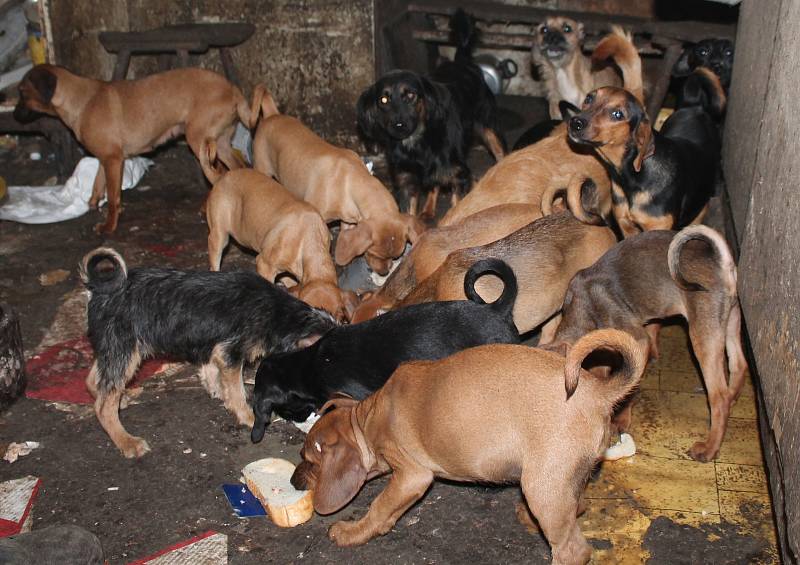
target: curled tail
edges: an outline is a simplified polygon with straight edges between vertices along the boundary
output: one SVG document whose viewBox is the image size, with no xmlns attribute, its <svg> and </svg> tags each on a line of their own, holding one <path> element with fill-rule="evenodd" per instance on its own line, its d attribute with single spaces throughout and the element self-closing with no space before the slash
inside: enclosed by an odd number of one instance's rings
<svg viewBox="0 0 800 565">
<path fill-rule="evenodd" d="M 241 92 L 237 89 L 239 99 L 236 108 L 239 119 L 245 127 L 252 130 L 258 121 L 262 107 L 262 100 L 267 93 L 266 86 L 259 84 L 254 88 L 252 100 L 249 105 Z"/>
<path fill-rule="evenodd" d="M 479 304 L 487 304 L 475 290 L 474 286 L 477 279 L 486 274 L 491 273 L 496 275 L 502 280 L 504 287 L 501 296 L 490 305 L 491 309 L 509 319 L 512 317 L 513 307 L 516 300 L 518 290 L 516 277 L 512 269 L 505 261 L 494 258 L 487 258 L 479 261 L 472 265 L 465 275 L 464 284 L 464 292 L 468 299 Z"/>
<path fill-rule="evenodd" d="M 124 285 L 127 279 L 127 266 L 121 255 L 114 248 L 100 247 L 86 254 L 79 265 L 79 271 L 81 279 L 87 289 L 94 293 L 111 293 L 116 291 Z M 106 261 L 112 264 L 110 269 L 98 269 L 99 263 Z"/>
<path fill-rule="evenodd" d="M 582 364 L 589 355 L 599 350 L 610 350 L 621 356 L 622 362 L 620 366 L 613 369 L 608 377 L 602 379 L 596 378 L 600 384 L 600 388 L 605 394 L 605 399 L 610 409 L 630 393 L 638 384 L 646 367 L 648 350 L 646 345 L 638 343 L 635 338 L 626 332 L 614 329 L 601 329 L 590 332 L 577 341 L 567 354 L 565 368 L 565 386 L 568 400 L 576 390 L 582 371 Z"/>
<path fill-rule="evenodd" d="M 697 67 L 687 78 L 682 86 L 679 108 L 695 106 L 700 106 L 715 118 L 721 117 L 725 110 L 727 99 L 719 78 L 714 72 L 705 67 Z"/>
<path fill-rule="evenodd" d="M 621 27 L 614 25 L 610 34 L 606 35 L 597 45 L 592 55 L 593 62 L 602 62 L 611 57 L 622 72 L 624 88 L 632 93 L 640 101 L 644 105 L 642 70 L 640 57 L 638 51 L 633 43 L 631 34 L 624 31 Z"/>
<path fill-rule="evenodd" d="M 478 39 L 479 33 L 474 18 L 459 7 L 449 20 L 449 26 L 451 34 L 451 39 L 456 45 L 455 61 L 471 60 L 472 55 L 472 51 Z"/>
<path fill-rule="evenodd" d="M 737 272 L 735 262 L 729 247 L 722 235 L 708 226 L 700 225 L 690 225 L 678 232 L 673 238 L 669 246 L 667 255 L 670 274 L 677 286 L 683 290 L 696 291 L 709 290 L 704 285 L 698 282 L 689 281 L 680 270 L 680 260 L 683 247 L 691 240 L 705 241 L 713 249 L 718 269 L 718 273 L 721 278 L 729 296 L 735 297 L 737 293 Z"/>
<path fill-rule="evenodd" d="M 541 203 L 542 216 L 552 215 L 553 211 L 553 205 L 556 198 L 561 197 L 565 198 L 567 207 L 570 211 L 580 222 L 591 225 L 604 225 L 611 212 L 611 204 L 610 189 L 602 192 L 593 179 L 582 175 L 575 175 L 570 180 L 566 188 L 550 186 L 543 192 Z"/>
</svg>

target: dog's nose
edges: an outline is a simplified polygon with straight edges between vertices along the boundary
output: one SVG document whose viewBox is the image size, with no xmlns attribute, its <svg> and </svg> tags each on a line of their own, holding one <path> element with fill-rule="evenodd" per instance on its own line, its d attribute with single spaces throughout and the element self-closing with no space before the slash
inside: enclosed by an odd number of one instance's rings
<svg viewBox="0 0 800 565">
<path fill-rule="evenodd" d="M 396 128 L 401 129 L 404 127 L 404 123 L 402 122 L 397 122 L 394 124 Z"/>
<path fill-rule="evenodd" d="M 550 31 L 544 35 L 544 44 L 550 44 L 559 43 L 563 38 L 560 32 L 554 31 Z"/>
<path fill-rule="evenodd" d="M 587 125 L 587 120 L 576 116 L 571 118 L 569 123 L 570 129 L 574 131 L 579 132 L 585 129 Z"/>
</svg>

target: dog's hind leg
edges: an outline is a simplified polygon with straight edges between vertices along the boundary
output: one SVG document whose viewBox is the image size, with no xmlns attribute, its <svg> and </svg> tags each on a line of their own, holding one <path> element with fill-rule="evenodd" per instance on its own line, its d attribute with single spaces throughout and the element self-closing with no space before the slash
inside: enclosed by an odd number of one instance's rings
<svg viewBox="0 0 800 565">
<path fill-rule="evenodd" d="M 217 149 L 217 155 L 220 161 L 226 166 L 228 170 L 234 170 L 246 167 L 244 160 L 237 155 L 232 146 L 231 141 L 235 130 L 235 126 L 230 126 L 216 139 Z"/>
<path fill-rule="evenodd" d="M 478 130 L 479 135 L 483 143 L 498 163 L 505 155 L 505 151 L 503 147 L 503 143 L 497 133 L 493 129 L 486 127 L 479 127 Z"/>
<path fill-rule="evenodd" d="M 107 202 L 107 214 L 106 223 L 95 225 L 95 232 L 101 234 L 108 234 L 112 233 L 116 230 L 121 209 L 121 200 L 123 159 L 121 155 L 107 158 L 101 159 L 101 165 L 105 171 Z"/>
<path fill-rule="evenodd" d="M 225 407 L 235 415 L 239 424 L 252 428 L 254 421 L 254 414 L 251 406 L 247 404 L 242 375 L 242 363 L 235 365 L 228 365 L 221 351 L 215 351 L 212 357 L 212 362 L 216 365 L 220 372 L 221 378 L 220 380 L 222 397 Z"/>
<path fill-rule="evenodd" d="M 91 196 L 88 204 L 91 209 L 99 209 L 99 204 L 106 192 L 106 181 L 104 167 L 99 166 L 94 181 Z"/>
<path fill-rule="evenodd" d="M 199 378 L 203 386 L 212 398 L 219 399 L 223 398 L 220 379 L 221 375 L 217 366 L 212 363 L 208 363 L 201 366 L 198 372 Z"/>
<path fill-rule="evenodd" d="M 524 469 L 521 484 L 524 495 L 529 507 L 551 547 L 553 564 L 585 564 L 590 560 L 592 551 L 579 528 L 577 518 L 583 484 L 579 489 L 575 483 L 580 478 L 567 475 L 562 463 L 559 468 L 543 469 Z"/>
<path fill-rule="evenodd" d="M 734 297 L 726 328 L 725 347 L 728 360 L 729 382 L 728 386 L 731 396 L 734 401 L 738 398 L 745 379 L 747 367 L 747 362 L 743 352 L 741 338 L 741 309 L 739 305 L 738 300 Z"/>
<path fill-rule="evenodd" d="M 332 525 L 329 531 L 329 536 L 338 546 L 351 546 L 360 545 L 379 535 L 389 532 L 400 517 L 415 503 L 423 496 L 433 481 L 433 474 L 430 470 L 410 462 L 406 465 L 405 461 L 403 466 L 394 469 L 387 487 L 373 500 L 366 515 L 358 521 L 340 521 Z"/>
<path fill-rule="evenodd" d="M 229 242 L 229 233 L 218 226 L 213 226 L 211 221 L 209 224 L 208 249 L 210 271 L 219 271 L 223 253 Z"/>
</svg>

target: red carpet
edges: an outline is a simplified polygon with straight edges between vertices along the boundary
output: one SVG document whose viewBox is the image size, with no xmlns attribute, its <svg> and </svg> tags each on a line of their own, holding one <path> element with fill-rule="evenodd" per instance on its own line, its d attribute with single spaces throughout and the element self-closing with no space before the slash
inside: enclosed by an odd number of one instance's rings
<svg viewBox="0 0 800 565">
<path fill-rule="evenodd" d="M 86 388 L 85 381 L 93 361 L 93 352 L 86 336 L 80 338 L 63 342 L 47 349 L 41 353 L 30 358 L 26 364 L 27 382 L 26 397 L 43 400 L 83 404 L 93 404 L 93 399 Z M 159 360 L 147 360 L 140 368 L 129 387 L 135 386 L 159 372 L 166 362 Z"/>
</svg>

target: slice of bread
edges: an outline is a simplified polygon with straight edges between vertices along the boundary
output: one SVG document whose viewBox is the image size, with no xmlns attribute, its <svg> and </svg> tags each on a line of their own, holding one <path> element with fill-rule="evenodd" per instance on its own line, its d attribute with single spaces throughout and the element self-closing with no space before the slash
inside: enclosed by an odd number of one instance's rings
<svg viewBox="0 0 800 565">
<path fill-rule="evenodd" d="M 280 527 L 293 527 L 309 520 L 313 514 L 313 491 L 298 491 L 290 484 L 290 479 L 295 469 L 295 465 L 283 459 L 275 458 L 266 458 L 249 463 L 242 471 L 247 486 L 263 505 L 273 522 Z"/>
</svg>

